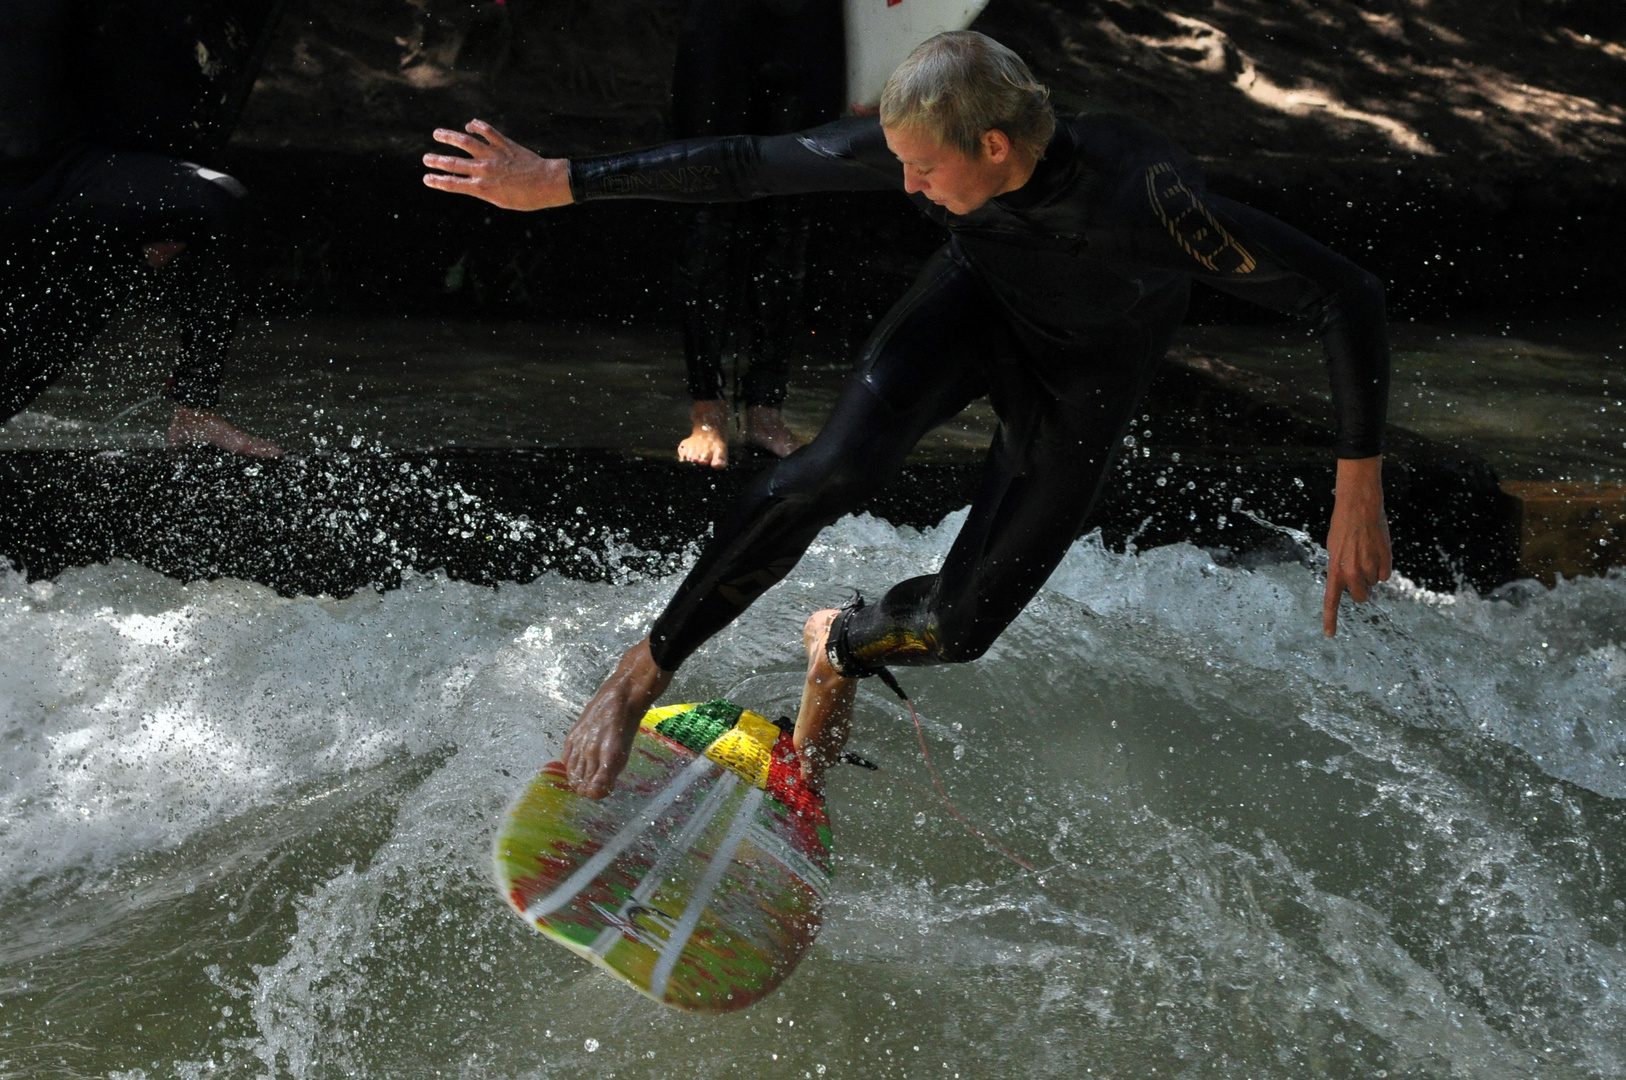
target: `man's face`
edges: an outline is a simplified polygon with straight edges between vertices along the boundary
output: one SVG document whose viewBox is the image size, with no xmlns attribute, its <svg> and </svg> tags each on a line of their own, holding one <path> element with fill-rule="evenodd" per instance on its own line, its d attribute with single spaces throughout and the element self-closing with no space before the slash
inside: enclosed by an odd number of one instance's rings
<svg viewBox="0 0 1626 1080">
<path fill-rule="evenodd" d="M 994 141 L 985 136 L 977 156 L 969 156 L 956 148 L 941 144 L 930 134 L 918 128 L 884 128 L 883 132 L 889 148 L 903 164 L 906 192 L 917 192 L 956 215 L 970 214 L 1005 189 L 1010 179 L 1010 146 L 1001 133 Z"/>
</svg>

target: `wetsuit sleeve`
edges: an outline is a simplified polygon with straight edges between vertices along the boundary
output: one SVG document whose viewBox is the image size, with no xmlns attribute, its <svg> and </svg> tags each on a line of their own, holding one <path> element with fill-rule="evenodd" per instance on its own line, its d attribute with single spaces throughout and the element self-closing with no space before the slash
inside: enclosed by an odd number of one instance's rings
<svg viewBox="0 0 1626 1080">
<path fill-rule="evenodd" d="M 725 202 L 822 191 L 903 190 L 902 167 L 886 148 L 877 119 L 854 118 L 783 136 L 737 136 L 684 140 L 633 152 L 573 160 L 570 165 L 570 186 L 577 202 L 608 198 L 643 198 L 687 202 Z"/>
<path fill-rule="evenodd" d="M 1285 223 L 1232 200 L 1193 191 L 1173 176 L 1147 175 L 1152 208 L 1165 235 L 1173 241 L 1166 264 L 1182 268 L 1216 288 L 1265 307 L 1310 320 L 1327 356 L 1337 428 L 1336 455 L 1345 458 L 1366 458 L 1382 453 L 1390 374 L 1383 285 L 1378 278 Z"/>
</svg>

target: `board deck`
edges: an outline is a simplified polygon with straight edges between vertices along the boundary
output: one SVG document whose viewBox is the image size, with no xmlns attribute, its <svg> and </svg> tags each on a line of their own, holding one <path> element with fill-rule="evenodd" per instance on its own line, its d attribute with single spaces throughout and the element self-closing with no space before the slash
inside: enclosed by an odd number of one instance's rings
<svg viewBox="0 0 1626 1080">
<path fill-rule="evenodd" d="M 987 0 L 844 0 L 844 13 L 848 76 L 848 103 L 868 107 L 877 105 L 886 82 L 893 71 L 915 47 L 940 32 L 967 28 L 987 4 Z"/>
<path fill-rule="evenodd" d="M 627 767 L 608 798 L 593 801 L 569 791 L 562 762 L 548 764 L 515 801 L 493 846 L 497 885 L 513 909 L 540 932 L 663 1004 L 690 1011 L 723 1012 L 744 1008 L 777 988 L 806 953 L 818 933 L 831 871 L 829 823 L 822 802 L 802 784 L 790 737 L 771 722 L 727 701 L 654 708 L 644 717 Z"/>
</svg>

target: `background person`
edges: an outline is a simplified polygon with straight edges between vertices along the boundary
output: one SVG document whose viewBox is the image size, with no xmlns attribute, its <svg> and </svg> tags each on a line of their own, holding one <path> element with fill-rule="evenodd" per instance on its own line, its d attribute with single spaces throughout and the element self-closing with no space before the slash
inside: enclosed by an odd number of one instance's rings
<svg viewBox="0 0 1626 1080">
<path fill-rule="evenodd" d="M 277 456 L 279 447 L 234 428 L 215 411 L 221 395 L 223 367 L 238 313 L 237 249 L 243 187 L 225 174 L 156 154 L 115 151 L 96 145 L 85 133 L 74 73 L 73 33 L 83 6 L 70 0 L 7 0 L 0 14 L 0 279 L 0 423 L 20 412 L 69 366 L 123 305 L 144 290 L 177 313 L 181 354 L 164 393 L 175 405 L 166 436 L 170 444 L 207 444 L 254 456 Z"/>
</svg>

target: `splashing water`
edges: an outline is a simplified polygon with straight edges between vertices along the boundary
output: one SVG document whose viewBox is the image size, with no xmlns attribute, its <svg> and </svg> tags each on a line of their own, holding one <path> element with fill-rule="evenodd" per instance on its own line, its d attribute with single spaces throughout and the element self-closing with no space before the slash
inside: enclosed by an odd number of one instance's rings
<svg viewBox="0 0 1626 1080">
<path fill-rule="evenodd" d="M 1534 1077 L 1626 1077 L 1626 901 L 1626 577 L 1575 581 L 1488 598 L 1389 585 L 1330 642 L 1319 636 L 1320 583 L 1302 564 L 1233 568 L 1188 545 L 1117 555 L 1087 537 L 987 658 L 968 667 L 910 670 L 907 680 L 947 793 L 970 817 L 1040 868 L 1027 874 L 965 834 L 932 796 L 901 704 L 872 683 L 862 688 L 853 747 L 923 788 L 848 769 L 830 782 L 839 872 L 821 943 L 781 992 L 746 1013 L 709 1019 L 661 1011 L 540 938 L 508 913 L 489 883 L 489 839 L 507 799 L 557 749 L 580 704 L 676 586 L 672 578 L 589 584 L 552 576 L 494 590 L 419 575 L 392 592 L 292 600 L 231 580 L 183 585 L 126 563 L 71 570 L 50 583 L 0 577 L 5 769 L 0 779 L 0 1071 L 16 1076 L 469 1077 Z M 795 572 L 682 670 L 669 700 L 728 695 L 774 715 L 795 709 L 801 619 L 857 586 L 870 594 L 940 563 L 960 518 L 925 533 L 849 518 L 827 532 Z"/>
</svg>

